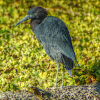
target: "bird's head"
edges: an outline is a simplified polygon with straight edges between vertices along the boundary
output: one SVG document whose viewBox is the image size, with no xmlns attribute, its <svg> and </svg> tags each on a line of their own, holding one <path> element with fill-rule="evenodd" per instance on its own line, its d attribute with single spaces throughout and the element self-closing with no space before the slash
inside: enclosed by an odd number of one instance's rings
<svg viewBox="0 0 100 100">
<path fill-rule="evenodd" d="M 28 11 L 26 16 L 15 25 L 15 27 L 24 21 L 31 19 L 34 20 L 43 20 L 46 16 L 47 18 L 47 14 L 46 9 L 45 9 L 41 7 L 34 7 L 32 8 Z"/>
</svg>

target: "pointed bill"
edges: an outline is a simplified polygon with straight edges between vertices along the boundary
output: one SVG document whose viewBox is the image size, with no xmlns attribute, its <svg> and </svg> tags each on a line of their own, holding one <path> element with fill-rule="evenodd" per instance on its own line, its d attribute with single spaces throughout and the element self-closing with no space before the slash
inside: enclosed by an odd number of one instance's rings
<svg viewBox="0 0 100 100">
<path fill-rule="evenodd" d="M 28 20 L 29 18 L 30 20 L 30 16 L 28 15 L 27 15 L 15 25 L 15 27 L 24 21 Z"/>
</svg>

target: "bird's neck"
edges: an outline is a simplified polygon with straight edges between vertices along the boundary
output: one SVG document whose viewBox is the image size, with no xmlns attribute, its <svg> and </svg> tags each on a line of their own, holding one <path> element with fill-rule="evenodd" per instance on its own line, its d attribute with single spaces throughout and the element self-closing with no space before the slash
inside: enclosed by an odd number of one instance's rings
<svg viewBox="0 0 100 100">
<path fill-rule="evenodd" d="M 43 20 L 38 20 L 40 19 L 36 20 L 31 19 L 31 22 L 30 23 L 32 31 L 34 32 L 36 28 Z"/>
</svg>

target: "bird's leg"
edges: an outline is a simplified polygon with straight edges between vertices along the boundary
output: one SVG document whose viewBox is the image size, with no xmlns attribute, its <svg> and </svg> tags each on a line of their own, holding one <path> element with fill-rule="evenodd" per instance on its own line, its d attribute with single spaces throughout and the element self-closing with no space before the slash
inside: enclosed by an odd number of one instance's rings
<svg viewBox="0 0 100 100">
<path fill-rule="evenodd" d="M 57 64 L 57 72 L 55 84 L 55 87 L 57 87 L 57 83 L 59 70 L 60 64 Z"/>
<path fill-rule="evenodd" d="M 64 67 L 63 65 L 63 69 L 62 80 L 62 88 L 64 85 Z"/>
<path fill-rule="evenodd" d="M 72 75 L 71 70 L 67 70 L 67 71 L 69 74 L 72 79 Z"/>
</svg>

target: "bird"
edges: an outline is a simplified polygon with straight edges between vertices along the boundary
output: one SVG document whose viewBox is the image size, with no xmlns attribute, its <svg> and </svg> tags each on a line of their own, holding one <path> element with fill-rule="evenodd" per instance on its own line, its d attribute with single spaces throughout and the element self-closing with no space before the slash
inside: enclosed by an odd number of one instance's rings
<svg viewBox="0 0 100 100">
<path fill-rule="evenodd" d="M 37 6 L 35 6 L 28 10 L 27 15 L 15 25 L 15 27 L 24 21 L 31 19 L 30 24 L 32 30 L 35 34 L 38 40 L 43 46 L 43 49 L 44 47 L 46 54 L 52 59 L 50 60 L 54 60 L 57 64 L 57 73 L 55 83 L 55 87 L 57 87 L 57 82 L 58 78 L 59 68 L 61 64 L 63 65 L 62 82 L 61 86 L 63 87 L 64 85 L 64 69 L 66 69 L 70 76 L 71 77 L 73 77 L 71 71 L 72 68 L 73 70 L 73 66 L 74 62 L 77 62 L 76 56 L 73 48 L 70 35 L 69 31 L 64 22 L 60 19 L 56 17 L 52 16 L 48 16 L 47 10 L 45 8 Z"/>
</svg>

